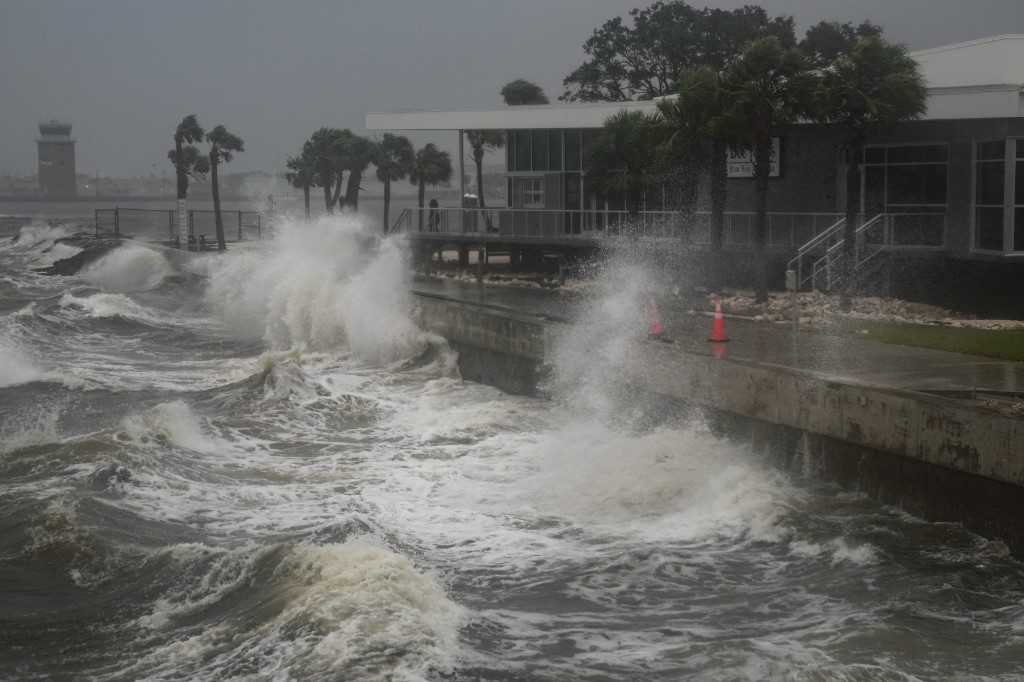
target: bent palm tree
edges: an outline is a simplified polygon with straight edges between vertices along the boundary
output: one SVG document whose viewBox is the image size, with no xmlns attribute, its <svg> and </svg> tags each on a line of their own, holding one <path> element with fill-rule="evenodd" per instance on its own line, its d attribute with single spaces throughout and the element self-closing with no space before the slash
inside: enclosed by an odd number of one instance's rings
<svg viewBox="0 0 1024 682">
<path fill-rule="evenodd" d="M 449 153 L 438 149 L 434 144 L 429 143 L 417 151 L 409 177 L 411 183 L 418 186 L 419 223 L 418 228 L 422 232 L 422 222 L 426 185 L 435 186 L 439 184 L 448 182 L 451 178 L 453 171 Z"/>
<path fill-rule="evenodd" d="M 219 125 L 207 134 L 206 139 L 210 143 L 209 160 L 211 172 L 211 186 L 214 204 L 216 233 L 218 249 L 223 252 L 226 247 L 222 218 L 219 191 L 218 168 L 221 162 L 226 163 L 231 161 L 234 153 L 244 151 L 244 144 L 242 139 L 230 132 L 222 125 Z"/>
<path fill-rule="evenodd" d="M 389 217 L 389 210 L 392 181 L 400 180 L 407 176 L 412 169 L 414 161 L 413 147 L 407 138 L 389 133 L 385 133 L 380 142 L 376 146 L 376 153 L 374 163 L 377 169 L 376 176 L 384 185 L 384 210 L 382 231 L 386 234 L 390 228 Z"/>
<path fill-rule="evenodd" d="M 175 146 L 167 154 L 176 171 L 178 216 L 178 238 L 181 243 L 187 243 L 186 212 L 186 201 L 190 178 L 196 179 L 204 177 L 209 170 L 208 161 L 194 145 L 203 140 L 204 130 L 198 123 L 196 115 L 192 114 L 184 117 L 176 128 L 173 138 Z"/>
</svg>

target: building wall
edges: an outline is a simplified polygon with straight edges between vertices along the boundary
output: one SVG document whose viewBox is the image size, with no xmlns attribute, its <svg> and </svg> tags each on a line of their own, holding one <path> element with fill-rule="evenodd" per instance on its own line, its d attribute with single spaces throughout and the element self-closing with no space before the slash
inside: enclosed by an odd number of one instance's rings
<svg viewBox="0 0 1024 682">
<path fill-rule="evenodd" d="M 836 130 L 820 126 L 801 126 L 781 129 L 776 133 L 781 137 L 781 177 L 769 179 L 768 211 L 784 212 L 830 212 L 841 210 L 843 179 L 840 174 L 841 136 Z M 752 211 L 755 204 L 755 180 L 751 178 L 732 178 L 727 181 L 727 197 L 726 210 L 731 211 Z M 705 205 L 709 204 L 705 182 L 703 201 Z"/>
<path fill-rule="evenodd" d="M 73 141 L 57 142 L 39 141 L 38 146 L 38 174 L 40 191 L 47 196 L 71 197 L 76 195 L 75 145 Z"/>
<path fill-rule="evenodd" d="M 971 227 L 973 204 L 974 146 L 977 141 L 996 140 L 1024 136 L 1024 118 L 918 121 L 902 123 L 881 134 L 873 135 L 867 143 L 878 145 L 941 143 L 948 145 L 946 250 L 954 257 L 973 257 L 971 246 Z M 841 131 L 823 126 L 800 126 L 780 129 L 777 133 L 782 139 L 782 177 L 769 179 L 768 211 L 791 212 L 843 211 L 845 207 L 845 183 Z M 728 181 L 727 211 L 751 211 L 755 204 L 755 187 L 753 178 L 733 178 Z M 702 203 L 706 206 L 708 202 L 706 183 L 702 190 Z"/>
</svg>

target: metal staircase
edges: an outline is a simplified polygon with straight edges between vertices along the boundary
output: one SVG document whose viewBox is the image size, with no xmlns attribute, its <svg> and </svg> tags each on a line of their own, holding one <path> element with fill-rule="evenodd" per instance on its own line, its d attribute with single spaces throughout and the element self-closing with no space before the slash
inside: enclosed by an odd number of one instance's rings
<svg viewBox="0 0 1024 682">
<path fill-rule="evenodd" d="M 794 272 L 796 290 L 809 289 L 834 292 L 844 286 L 846 277 L 852 276 L 855 287 L 865 283 L 884 266 L 888 251 L 890 222 L 888 214 L 880 213 L 862 223 L 855 231 L 853 262 L 852 267 L 847 267 L 844 241 L 845 217 L 840 219 L 800 247 L 787 265 L 787 269 Z"/>
</svg>

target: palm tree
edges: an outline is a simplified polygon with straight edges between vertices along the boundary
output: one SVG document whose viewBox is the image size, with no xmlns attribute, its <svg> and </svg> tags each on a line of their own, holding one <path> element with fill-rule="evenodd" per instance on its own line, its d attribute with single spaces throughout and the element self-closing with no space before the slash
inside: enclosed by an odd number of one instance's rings
<svg viewBox="0 0 1024 682">
<path fill-rule="evenodd" d="M 659 113 L 650 115 L 635 111 L 621 111 L 607 119 L 600 133 L 595 139 L 588 160 L 588 176 L 597 188 L 606 194 L 621 195 L 630 214 L 639 212 L 641 198 L 658 166 L 656 151 L 664 140 L 667 129 Z"/>
<path fill-rule="evenodd" d="M 216 234 L 219 251 L 224 251 L 226 247 L 221 211 L 218 175 L 218 167 L 222 162 L 227 163 L 231 161 L 234 153 L 244 151 L 244 144 L 242 139 L 230 132 L 222 125 L 218 125 L 205 136 L 210 145 L 209 160 L 211 172 L 211 186 L 214 205 Z"/>
<path fill-rule="evenodd" d="M 453 171 L 449 153 L 438 149 L 434 144 L 429 143 L 417 151 L 409 178 L 411 183 L 418 186 L 419 230 L 422 231 L 422 219 L 425 197 L 425 189 L 426 185 L 436 186 L 442 183 L 447 183 L 451 178 Z"/>
<path fill-rule="evenodd" d="M 362 177 L 368 166 L 372 163 L 376 153 L 375 145 L 372 141 L 352 133 L 347 129 L 342 132 L 342 138 L 340 162 L 340 169 L 349 172 L 345 193 L 339 200 L 340 205 L 345 209 L 358 210 L 358 202 L 361 185 Z"/>
<path fill-rule="evenodd" d="M 753 150 L 756 195 L 754 229 L 757 276 L 756 301 L 767 302 L 767 263 L 766 259 L 768 182 L 772 152 L 772 132 L 775 127 L 793 123 L 812 112 L 813 80 L 801 53 L 794 48 L 784 48 L 778 38 L 772 36 L 752 41 L 737 61 L 729 66 L 723 83 L 725 99 L 729 104 L 728 116 L 731 128 L 747 130 L 742 145 Z"/>
<path fill-rule="evenodd" d="M 516 79 L 503 86 L 501 90 L 501 95 L 506 105 L 512 106 L 525 105 L 544 105 L 550 103 L 542 88 L 533 82 L 522 79 Z"/>
<path fill-rule="evenodd" d="M 844 150 L 846 158 L 846 217 L 844 227 L 844 264 L 846 275 L 841 297 L 841 306 L 848 310 L 853 285 L 853 275 L 860 178 L 859 166 L 863 157 L 863 149 L 870 132 L 906 120 L 916 119 L 926 111 L 927 90 L 917 64 L 903 46 L 889 43 L 876 34 L 868 34 L 856 39 L 851 49 L 835 58 L 822 72 L 818 88 L 817 118 L 823 122 L 843 127 L 845 133 Z"/>
<path fill-rule="evenodd" d="M 384 185 L 384 201 L 383 232 L 386 234 L 390 227 L 389 218 L 389 210 L 392 181 L 402 180 L 412 171 L 415 157 L 412 145 L 406 137 L 385 133 L 380 141 L 376 146 L 376 153 L 374 161 L 376 168 L 376 176 Z"/>
<path fill-rule="evenodd" d="M 668 143 L 672 157 L 683 159 L 684 185 L 688 194 L 697 194 L 696 175 L 708 173 L 711 215 L 709 234 L 712 265 L 712 286 L 717 289 L 721 283 L 721 255 L 724 231 L 724 216 L 727 193 L 727 148 L 738 141 L 737 131 L 730 129 L 730 121 L 726 115 L 728 104 L 725 99 L 721 71 L 710 67 L 700 67 L 682 72 L 679 77 L 679 92 L 676 98 L 661 100 L 659 110 L 669 130 Z"/>
<path fill-rule="evenodd" d="M 186 201 L 190 178 L 202 178 L 209 170 L 208 161 L 194 144 L 203 141 L 204 131 L 198 123 L 196 115 L 192 114 L 184 117 L 176 128 L 173 138 L 175 147 L 168 152 L 168 157 L 176 170 L 178 214 L 178 238 L 183 242 L 187 241 L 186 214 Z"/>
<path fill-rule="evenodd" d="M 291 186 L 303 190 L 305 214 L 306 219 L 310 219 L 310 200 L 311 188 L 316 186 L 317 175 L 315 154 L 311 143 L 307 141 L 299 155 L 287 158 L 287 170 L 286 177 Z"/>
<path fill-rule="evenodd" d="M 474 161 L 476 166 L 476 179 L 479 207 L 486 209 L 482 175 L 482 164 L 486 149 L 494 150 L 502 148 L 504 144 L 504 136 L 502 132 L 495 130 L 467 130 L 466 135 L 471 147 Z"/>
<path fill-rule="evenodd" d="M 309 141 L 316 171 L 316 184 L 323 188 L 325 205 L 325 209 L 328 214 L 332 213 L 341 193 L 344 169 L 340 166 L 345 137 L 344 132 L 340 129 L 323 127 L 314 132 Z"/>
</svg>

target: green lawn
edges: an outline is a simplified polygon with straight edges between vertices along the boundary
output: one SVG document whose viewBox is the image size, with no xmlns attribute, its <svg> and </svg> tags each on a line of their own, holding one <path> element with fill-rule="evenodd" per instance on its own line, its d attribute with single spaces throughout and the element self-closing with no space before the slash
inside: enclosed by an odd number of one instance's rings
<svg viewBox="0 0 1024 682">
<path fill-rule="evenodd" d="M 872 322 L 859 324 L 857 328 L 868 331 L 865 337 L 887 343 L 962 353 L 1015 361 L 1024 361 L 1024 330 L 998 331 L 923 325 Z"/>
</svg>

